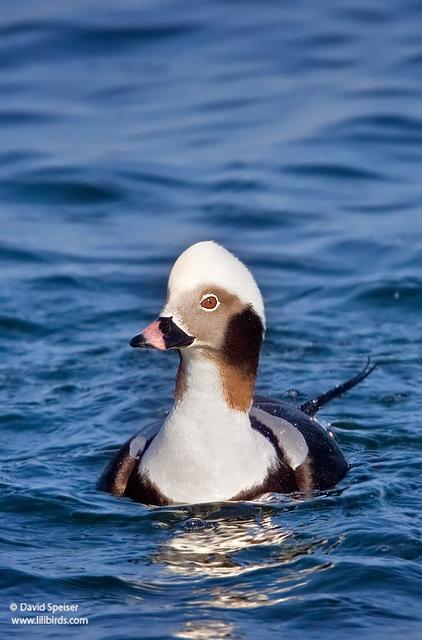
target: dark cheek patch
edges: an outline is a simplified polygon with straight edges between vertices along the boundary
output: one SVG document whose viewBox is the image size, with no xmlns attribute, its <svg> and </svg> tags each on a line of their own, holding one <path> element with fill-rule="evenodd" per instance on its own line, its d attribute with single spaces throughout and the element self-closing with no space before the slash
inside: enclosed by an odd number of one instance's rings
<svg viewBox="0 0 422 640">
<path fill-rule="evenodd" d="M 256 375 L 263 335 L 264 328 L 261 320 L 254 310 L 250 307 L 246 307 L 243 311 L 233 316 L 229 322 L 226 330 L 223 347 L 223 354 L 228 364 L 241 369 L 246 373 Z"/>
<path fill-rule="evenodd" d="M 224 395 L 227 403 L 232 409 L 240 411 L 249 411 L 252 401 L 263 333 L 263 324 L 259 317 L 250 306 L 234 315 L 229 322 L 225 334 L 222 351 L 222 357 L 217 360 L 220 371 Z"/>
</svg>

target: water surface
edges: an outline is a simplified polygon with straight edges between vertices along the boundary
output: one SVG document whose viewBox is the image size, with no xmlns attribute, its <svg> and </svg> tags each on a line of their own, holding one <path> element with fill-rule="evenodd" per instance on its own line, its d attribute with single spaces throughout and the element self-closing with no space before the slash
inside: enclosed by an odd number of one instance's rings
<svg viewBox="0 0 422 640">
<path fill-rule="evenodd" d="M 411 1 L 300 2 L 104 1 L 41 3 L 29 0 L 3 6 L 0 30 L 0 232 L 1 449 L 2 634 L 6 637 L 121 639 L 140 638 L 326 638 L 421 638 L 421 552 L 421 447 L 422 221 L 422 90 L 421 5 Z M 154 509 L 96 492 L 94 484 L 108 458 L 130 434 L 165 416 L 171 400 L 177 359 L 175 355 L 131 351 L 126 341 L 161 309 L 171 262 L 190 242 L 214 238 L 238 254 L 254 271 L 265 297 L 269 325 L 260 368 L 260 391 L 300 401 L 354 374 L 370 353 L 381 365 L 363 385 L 320 414 L 331 426 L 354 469 L 334 491 L 305 501 L 277 495 L 265 502 Z M 9 602 L 73 602 L 90 622 L 84 628 L 49 626 L 27 629 L 10 625 Z"/>
</svg>

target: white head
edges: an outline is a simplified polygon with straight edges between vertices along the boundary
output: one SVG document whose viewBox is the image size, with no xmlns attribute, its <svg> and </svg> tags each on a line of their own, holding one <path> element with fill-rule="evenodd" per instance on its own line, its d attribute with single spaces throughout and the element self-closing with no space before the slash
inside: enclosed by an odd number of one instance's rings
<svg viewBox="0 0 422 640">
<path fill-rule="evenodd" d="M 151 347 L 161 350 L 178 349 L 182 357 L 182 371 L 184 361 L 205 357 L 214 360 L 231 406 L 248 407 L 251 401 L 265 326 L 264 306 L 260 291 L 252 275 L 243 263 L 228 251 L 214 242 L 199 242 L 186 249 L 174 264 L 169 277 L 167 301 L 158 319 L 130 341 L 132 347 Z"/>
<path fill-rule="evenodd" d="M 265 328 L 265 317 L 262 296 L 252 274 L 240 260 L 224 248 L 212 241 L 205 241 L 194 244 L 184 251 L 176 261 L 169 276 L 167 301 L 157 320 L 131 341 L 133 347 L 152 347 L 162 350 L 173 348 L 182 349 L 208 348 L 214 352 L 228 347 L 228 335 L 237 342 L 243 340 L 244 348 L 258 333 L 260 346 Z"/>
<path fill-rule="evenodd" d="M 252 307 L 259 317 L 265 328 L 265 320 L 264 305 L 261 293 L 251 273 L 239 259 L 223 247 L 212 241 L 203 241 L 190 246 L 177 259 L 171 271 L 168 282 L 168 300 L 162 312 L 163 316 L 174 316 L 184 296 L 190 292 L 204 289 L 204 285 L 211 285 L 215 288 L 222 289 L 235 296 L 246 306 Z"/>
</svg>

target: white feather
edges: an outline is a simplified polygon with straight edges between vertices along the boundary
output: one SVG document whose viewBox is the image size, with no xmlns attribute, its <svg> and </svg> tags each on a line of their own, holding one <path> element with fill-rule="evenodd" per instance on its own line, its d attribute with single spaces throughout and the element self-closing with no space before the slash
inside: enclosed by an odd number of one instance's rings
<svg viewBox="0 0 422 640">
<path fill-rule="evenodd" d="M 251 304 L 260 317 L 265 327 L 265 315 L 263 299 L 259 289 L 251 273 L 239 259 L 223 247 L 212 241 L 203 241 L 192 245 L 182 253 L 176 261 L 170 273 L 168 284 L 169 300 L 173 296 L 206 284 L 211 284 L 223 288 L 230 293 L 238 296 L 240 300 L 246 304 Z"/>
<path fill-rule="evenodd" d="M 263 424 L 271 430 L 277 439 L 280 448 L 284 453 L 290 468 L 295 469 L 303 463 L 307 457 L 309 450 L 305 439 L 299 430 L 292 424 L 282 418 L 275 416 L 253 406 L 251 410 L 251 415 L 257 418 Z"/>
</svg>

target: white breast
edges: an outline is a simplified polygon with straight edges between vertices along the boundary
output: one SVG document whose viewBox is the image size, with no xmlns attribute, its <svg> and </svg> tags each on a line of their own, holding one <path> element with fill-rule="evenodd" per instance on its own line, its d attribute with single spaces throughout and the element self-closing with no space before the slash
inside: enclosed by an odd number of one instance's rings
<svg viewBox="0 0 422 640">
<path fill-rule="evenodd" d="M 222 397 L 217 371 L 212 363 L 204 359 L 199 366 L 195 361 L 195 375 L 188 379 L 188 388 L 182 400 L 177 403 L 142 458 L 139 472 L 146 475 L 168 499 L 175 502 L 192 503 L 228 500 L 240 493 L 264 482 L 270 469 L 278 464 L 275 449 L 267 439 L 251 427 L 248 413 L 230 410 Z"/>
</svg>

